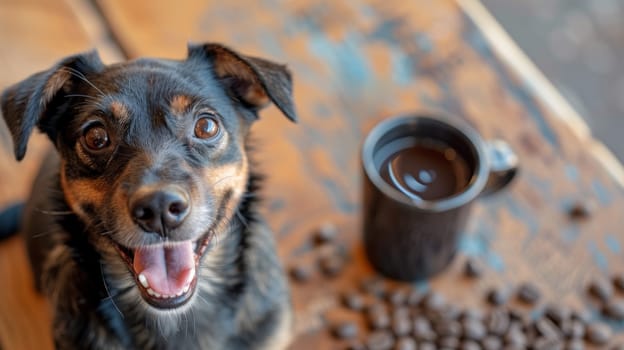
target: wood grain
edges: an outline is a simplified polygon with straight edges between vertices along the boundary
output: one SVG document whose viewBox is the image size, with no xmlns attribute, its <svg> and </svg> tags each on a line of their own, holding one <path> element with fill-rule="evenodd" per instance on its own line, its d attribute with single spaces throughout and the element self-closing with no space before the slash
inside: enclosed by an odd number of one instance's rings
<svg viewBox="0 0 624 350">
<path fill-rule="evenodd" d="M 440 109 L 466 120 L 488 138 L 501 138 L 509 142 L 520 156 L 523 171 L 508 192 L 479 202 L 460 248 L 462 253 L 448 271 L 422 286 L 434 288 L 463 305 L 483 305 L 482 292 L 493 285 L 510 286 L 526 280 L 536 281 L 548 299 L 586 306 L 581 288 L 592 276 L 624 270 L 622 252 L 621 209 L 624 204 L 624 192 L 586 149 L 586 143 L 525 84 L 523 79 L 498 58 L 480 32 L 453 1 L 344 1 L 272 0 L 227 2 L 192 0 L 181 5 L 162 0 L 148 1 L 101 0 L 97 2 L 128 55 L 184 58 L 186 42 L 219 41 L 243 52 L 287 63 L 295 75 L 295 98 L 301 120 L 297 126 L 288 122 L 274 107 L 264 111 L 253 132 L 259 150 L 254 157 L 267 177 L 265 189 L 265 213 L 279 240 L 279 253 L 286 265 L 316 260 L 315 252 L 309 249 L 310 233 L 324 221 L 335 222 L 352 261 L 338 278 L 326 279 L 317 274 L 309 284 L 293 284 L 298 336 L 292 349 L 331 349 L 336 346 L 322 326 L 325 322 L 348 316 L 332 311 L 340 291 L 353 288 L 357 281 L 373 273 L 362 252 L 360 240 L 360 146 L 367 131 L 377 122 L 396 114 L 425 109 Z M 22 20 L 1 21 L 27 9 L 54 17 L 63 7 L 47 11 L 43 1 L 15 2 L 0 5 L 0 30 L 0 39 L 9 36 L 21 54 L 0 52 L 0 62 L 5 60 L 21 72 L 0 82 L 5 85 L 36 69 L 34 59 L 52 60 L 80 48 L 43 44 L 42 39 L 19 28 L 53 33 L 45 25 L 58 26 L 59 45 L 88 45 L 62 31 L 72 27 L 72 15 L 63 12 L 62 21 Z M 14 318 L 43 320 L 36 314 L 26 314 L 3 296 L 9 293 L 27 296 L 28 285 L 9 280 L 9 291 L 0 289 L 0 309 L 4 310 L 0 315 L 0 343 L 8 349 L 20 349 L 14 338 L 8 338 L 8 324 Z M 0 204 L 25 196 L 32 168 L 16 170 L 20 174 L 15 181 L 14 162 L 0 159 L 0 193 Z M 468 282 L 460 277 L 461 263 L 466 255 L 479 257 L 488 267 L 487 275 L 477 282 Z M 593 201 L 598 207 L 591 219 L 581 222 L 570 221 L 565 212 L 568 206 L 577 199 Z M 0 248 L 20 256 L 20 244 L 12 241 Z M 0 272 L 11 267 L 1 251 Z M 18 274 L 24 276 L 25 265 L 17 258 Z M 25 309 L 32 300 L 24 297 Z"/>
</svg>

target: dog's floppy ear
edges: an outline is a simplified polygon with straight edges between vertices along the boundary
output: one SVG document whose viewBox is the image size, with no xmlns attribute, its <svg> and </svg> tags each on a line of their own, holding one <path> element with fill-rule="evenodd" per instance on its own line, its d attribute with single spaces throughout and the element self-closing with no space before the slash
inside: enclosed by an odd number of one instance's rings
<svg viewBox="0 0 624 350">
<path fill-rule="evenodd" d="M 17 160 L 21 160 L 25 154 L 28 140 L 35 126 L 39 126 L 43 130 L 52 138 L 50 126 L 51 119 L 59 106 L 66 102 L 64 96 L 70 91 L 72 83 L 78 80 L 86 81 L 85 75 L 102 69 L 103 65 L 96 51 L 67 57 L 48 70 L 36 73 L 24 80 L 6 89 L 2 94 L 0 102 L 4 119 L 13 137 L 14 152 Z"/>
<path fill-rule="evenodd" d="M 212 43 L 198 45 L 188 44 L 188 58 L 198 57 L 208 60 L 216 77 L 225 84 L 231 93 L 242 102 L 253 109 L 259 109 L 272 102 L 293 122 L 298 121 L 292 97 L 292 79 L 289 71 L 285 66 L 263 59 L 241 55 L 223 45 Z"/>
</svg>

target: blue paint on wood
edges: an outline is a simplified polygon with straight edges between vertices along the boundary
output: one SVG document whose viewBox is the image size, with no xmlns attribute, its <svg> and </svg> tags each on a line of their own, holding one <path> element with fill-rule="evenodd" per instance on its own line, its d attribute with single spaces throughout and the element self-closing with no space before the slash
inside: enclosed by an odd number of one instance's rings
<svg viewBox="0 0 624 350">
<path fill-rule="evenodd" d="M 432 52 L 434 48 L 434 44 L 430 37 L 427 34 L 423 33 L 418 33 L 417 35 L 416 33 L 415 41 L 418 47 L 423 53 L 428 54 Z"/>
<path fill-rule="evenodd" d="M 357 208 L 356 204 L 351 202 L 348 200 L 344 190 L 338 185 L 334 179 L 328 178 L 322 178 L 321 182 L 328 195 L 332 200 L 335 208 L 346 214 L 350 214 L 355 212 Z"/>
<path fill-rule="evenodd" d="M 522 222 L 527 228 L 530 235 L 532 236 L 538 233 L 539 229 L 539 223 L 536 219 L 536 217 L 531 209 L 527 209 L 522 203 L 516 200 L 509 196 L 504 196 L 505 203 L 505 207 L 513 217 Z"/>
<path fill-rule="evenodd" d="M 606 245 L 612 252 L 616 254 L 620 254 L 622 250 L 621 249 L 621 245 L 619 240 L 615 235 L 611 234 L 607 234 L 605 237 L 605 243 Z"/>
<path fill-rule="evenodd" d="M 392 81 L 398 85 L 403 86 L 408 85 L 413 82 L 414 71 L 413 68 L 413 63 L 410 57 L 405 54 L 404 52 L 397 49 L 390 49 L 391 64 L 392 70 Z"/>
<path fill-rule="evenodd" d="M 504 261 L 501 256 L 497 253 L 491 250 L 486 254 L 485 258 L 486 264 L 495 271 L 499 272 L 503 272 L 505 269 L 505 265 Z"/>
<path fill-rule="evenodd" d="M 571 164 L 566 164 L 564 168 L 564 171 L 567 179 L 573 182 L 575 182 L 579 181 L 580 175 L 579 177 L 579 172 L 577 167 Z"/>
<path fill-rule="evenodd" d="M 316 103 L 314 106 L 314 114 L 318 117 L 322 119 L 326 119 L 330 117 L 332 113 L 331 112 L 331 111 L 325 104 L 321 103 Z"/>
<path fill-rule="evenodd" d="M 577 240 L 581 233 L 580 227 L 576 225 L 572 225 L 574 226 L 567 226 L 562 228 L 561 231 L 561 236 L 563 240 L 567 243 L 571 243 Z"/>
<path fill-rule="evenodd" d="M 588 246 L 588 250 L 594 261 L 594 262 L 601 270 L 606 271 L 608 270 L 608 261 L 606 257 L 603 252 L 601 252 L 595 242 L 591 241 Z"/>
<path fill-rule="evenodd" d="M 317 57 L 324 60 L 335 74 L 340 75 L 338 81 L 348 83 L 351 88 L 356 89 L 368 84 L 374 71 L 369 65 L 366 59 L 366 55 L 360 50 L 359 39 L 353 35 L 349 35 L 345 40 L 339 43 L 334 43 L 329 40 L 325 36 L 317 34 L 311 34 L 309 40 L 308 48 L 311 53 Z"/>
<path fill-rule="evenodd" d="M 592 181 L 591 186 L 594 193 L 597 197 L 599 201 L 603 206 L 607 206 L 611 204 L 613 199 L 612 195 L 602 182 L 597 179 L 596 179 Z"/>
</svg>

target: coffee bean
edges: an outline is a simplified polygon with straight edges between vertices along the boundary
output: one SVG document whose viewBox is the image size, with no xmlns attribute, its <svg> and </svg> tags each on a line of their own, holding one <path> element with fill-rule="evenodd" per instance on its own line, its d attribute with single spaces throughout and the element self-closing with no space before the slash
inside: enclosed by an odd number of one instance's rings
<svg viewBox="0 0 624 350">
<path fill-rule="evenodd" d="M 302 282 L 300 283 L 306 282 L 311 278 L 312 274 L 312 268 L 308 265 L 300 264 L 298 264 L 291 267 L 289 273 L 292 279 L 297 282 Z"/>
<path fill-rule="evenodd" d="M 325 222 L 317 228 L 314 235 L 314 239 L 316 243 L 321 244 L 327 243 L 335 241 L 336 237 L 337 237 L 338 231 L 336 227 L 333 223 L 329 222 Z"/>
<path fill-rule="evenodd" d="M 340 339 L 350 339 L 355 338 L 358 334 L 358 326 L 354 322 L 348 321 L 344 321 L 346 322 L 341 322 L 333 326 L 332 333 L 334 336 Z"/>
<path fill-rule="evenodd" d="M 497 336 L 490 335 L 483 339 L 482 344 L 484 350 L 498 350 L 502 348 L 503 344 L 503 343 L 502 339 Z"/>
<path fill-rule="evenodd" d="M 438 311 L 443 309 L 446 305 L 446 301 L 444 297 L 440 294 L 431 290 L 427 295 L 423 298 L 422 303 L 423 308 L 428 311 Z"/>
<path fill-rule="evenodd" d="M 401 306 L 393 308 L 392 313 L 393 317 L 404 317 L 409 319 L 412 313 L 410 308 L 406 306 Z"/>
<path fill-rule="evenodd" d="M 459 349 L 462 350 L 481 350 L 481 346 L 477 342 L 470 340 L 463 340 L 461 344 Z"/>
<path fill-rule="evenodd" d="M 407 304 L 410 306 L 415 307 L 420 305 L 422 301 L 426 294 L 423 292 L 419 290 L 415 289 L 411 289 L 408 294 L 407 297 Z"/>
<path fill-rule="evenodd" d="M 511 326 L 507 332 L 504 336 L 504 338 L 506 345 L 521 347 L 525 347 L 527 343 L 527 338 L 525 334 L 521 329 L 522 328 L 515 326 Z"/>
<path fill-rule="evenodd" d="M 390 325 L 390 317 L 388 313 L 386 312 L 379 312 L 375 313 L 369 314 L 368 319 L 368 323 L 371 329 L 375 330 L 378 329 L 385 329 L 389 327 Z"/>
<path fill-rule="evenodd" d="M 564 348 L 564 343 L 559 339 L 550 338 L 544 337 L 539 337 L 534 341 L 532 345 L 532 349 L 537 350 L 563 350 Z"/>
<path fill-rule="evenodd" d="M 484 312 L 482 310 L 475 308 L 468 308 L 470 309 L 463 310 L 461 313 L 460 318 L 462 321 L 470 319 L 472 320 L 476 320 L 483 321 L 485 318 Z"/>
<path fill-rule="evenodd" d="M 321 269 L 325 276 L 330 277 L 334 277 L 338 275 L 343 270 L 345 266 L 345 262 L 344 257 L 336 253 L 324 256 L 320 258 L 319 264 Z"/>
<path fill-rule="evenodd" d="M 412 325 L 409 316 L 403 316 L 394 314 L 392 321 L 392 330 L 397 337 L 405 336 L 410 333 L 412 329 Z"/>
<path fill-rule="evenodd" d="M 379 277 L 376 276 L 365 280 L 362 282 L 361 287 L 362 291 L 376 297 L 381 298 L 385 296 L 386 291 L 386 287 L 384 281 Z"/>
<path fill-rule="evenodd" d="M 468 339 L 479 341 L 487 335 L 487 330 L 485 326 L 482 321 L 477 320 L 473 319 L 467 319 L 462 322 L 463 336 Z"/>
<path fill-rule="evenodd" d="M 433 329 L 429 320 L 423 317 L 416 317 L 413 322 L 412 332 L 416 339 L 418 340 L 431 341 L 435 340 L 437 336 Z"/>
<path fill-rule="evenodd" d="M 488 315 L 486 319 L 486 323 L 488 331 L 492 334 L 497 335 L 502 335 L 506 333 L 509 328 L 510 324 L 510 318 L 509 314 L 507 310 L 503 308 L 498 308 L 491 311 Z"/>
<path fill-rule="evenodd" d="M 585 219 L 592 215 L 592 214 L 595 209 L 595 204 L 586 200 L 578 200 L 569 208 L 568 213 L 569 216 L 574 219 Z"/>
<path fill-rule="evenodd" d="M 581 323 L 585 325 L 590 323 L 592 319 L 592 313 L 587 310 L 573 310 L 571 314 L 571 319 L 580 321 Z"/>
<path fill-rule="evenodd" d="M 426 310 L 425 313 L 434 324 L 442 323 L 452 321 L 458 320 L 462 311 L 456 306 L 451 304 L 447 304 L 437 310 Z"/>
<path fill-rule="evenodd" d="M 588 290 L 590 294 L 602 301 L 605 302 L 613 295 L 613 287 L 611 283 L 607 280 L 603 278 L 597 278 L 590 283 Z"/>
<path fill-rule="evenodd" d="M 435 344 L 431 342 L 421 342 L 419 345 L 419 350 L 437 350 L 437 348 Z"/>
<path fill-rule="evenodd" d="M 387 299 L 390 304 L 398 306 L 398 305 L 402 305 L 406 304 L 407 298 L 407 291 L 403 289 L 395 289 L 387 294 Z"/>
<path fill-rule="evenodd" d="M 367 337 L 366 344 L 369 350 L 391 350 L 395 343 L 394 338 L 390 332 L 382 330 L 378 330 L 373 332 Z"/>
<path fill-rule="evenodd" d="M 526 304 L 533 305 L 538 302 L 541 296 L 539 289 L 535 285 L 531 283 L 525 282 L 520 285 L 517 292 L 517 299 Z"/>
<path fill-rule="evenodd" d="M 591 323 L 586 329 L 585 339 L 591 344 L 600 345 L 605 345 L 610 339 L 612 335 L 612 332 L 609 326 L 603 323 Z"/>
<path fill-rule="evenodd" d="M 342 300 L 344 305 L 348 308 L 355 311 L 360 311 L 364 309 L 365 303 L 363 296 L 356 292 L 350 292 L 343 295 L 343 296 Z"/>
<path fill-rule="evenodd" d="M 460 343 L 460 342 L 459 338 L 452 336 L 444 336 L 438 340 L 438 345 L 440 348 L 444 348 L 455 349 L 459 347 Z"/>
<path fill-rule="evenodd" d="M 578 339 L 573 339 L 575 340 L 570 340 L 566 345 L 564 349 L 567 350 L 583 350 L 585 349 L 583 341 Z"/>
<path fill-rule="evenodd" d="M 623 292 L 624 292 L 624 273 L 621 273 L 614 276 L 613 276 L 612 280 L 613 284 L 618 291 Z"/>
<path fill-rule="evenodd" d="M 609 300 L 603 307 L 602 311 L 604 315 L 615 320 L 620 321 L 624 320 L 624 300 Z"/>
<path fill-rule="evenodd" d="M 565 321 L 570 319 L 571 315 L 571 310 L 567 307 L 563 305 L 557 304 L 549 304 L 544 311 L 544 315 L 555 323 L 556 325 L 561 326 Z"/>
<path fill-rule="evenodd" d="M 585 327 L 582 321 L 576 319 L 572 319 L 562 327 L 562 331 L 565 337 L 569 339 L 582 339 L 585 334 Z"/>
<path fill-rule="evenodd" d="M 535 322 L 535 328 L 538 334 L 546 338 L 561 338 L 561 334 L 560 330 L 554 322 L 550 318 L 544 317 Z"/>
<path fill-rule="evenodd" d="M 409 337 L 402 337 L 397 340 L 394 350 L 416 350 L 417 348 L 417 344 L 415 340 L 413 338 Z"/>
<path fill-rule="evenodd" d="M 366 346 L 359 340 L 352 340 L 347 346 L 346 350 L 366 350 Z"/>
<path fill-rule="evenodd" d="M 508 298 L 507 292 L 501 289 L 495 288 L 491 288 L 487 293 L 487 297 L 486 295 L 487 300 L 491 305 L 498 306 L 502 305 L 506 303 Z"/>
<path fill-rule="evenodd" d="M 464 268 L 464 274 L 468 277 L 472 278 L 476 278 L 480 277 L 483 273 L 483 269 L 482 265 L 472 258 L 468 258 L 466 261 Z"/>
<path fill-rule="evenodd" d="M 461 336 L 462 330 L 462 325 L 458 321 L 452 320 L 447 320 L 449 321 L 444 321 L 434 324 L 434 329 L 440 336 L 444 336 L 457 337 Z"/>
</svg>

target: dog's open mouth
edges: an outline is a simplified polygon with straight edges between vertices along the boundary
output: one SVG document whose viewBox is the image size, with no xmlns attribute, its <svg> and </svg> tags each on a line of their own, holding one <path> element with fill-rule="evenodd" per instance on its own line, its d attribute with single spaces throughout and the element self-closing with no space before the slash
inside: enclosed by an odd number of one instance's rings
<svg viewBox="0 0 624 350">
<path fill-rule="evenodd" d="M 201 258 L 205 252 L 212 236 L 210 232 L 195 241 L 171 242 L 146 246 L 134 249 L 127 248 L 113 242 L 118 251 L 132 273 L 143 298 L 152 306 L 164 309 L 172 309 L 183 305 L 190 299 L 194 292 L 197 284 L 197 269 Z"/>
</svg>

